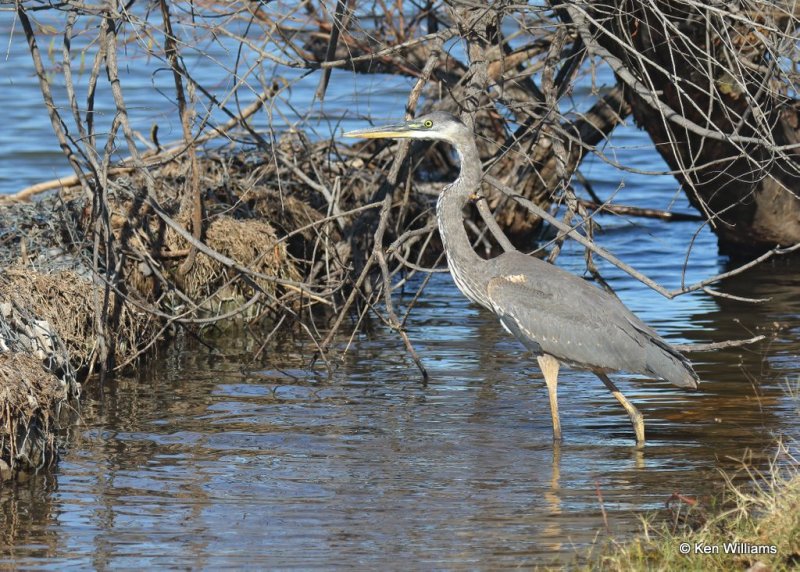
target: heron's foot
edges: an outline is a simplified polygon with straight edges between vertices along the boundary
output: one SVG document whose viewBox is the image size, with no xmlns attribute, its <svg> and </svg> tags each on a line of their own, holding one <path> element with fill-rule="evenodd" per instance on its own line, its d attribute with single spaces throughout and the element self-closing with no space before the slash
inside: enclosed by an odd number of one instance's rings
<svg viewBox="0 0 800 572">
<path fill-rule="evenodd" d="M 628 414 L 635 432 L 637 447 L 642 448 L 645 443 L 645 438 L 644 419 L 642 415 L 634 405 L 630 403 L 628 399 L 622 394 L 612 381 L 608 378 L 606 374 L 602 372 L 594 372 L 612 393 L 612 394 L 624 408 Z"/>
</svg>

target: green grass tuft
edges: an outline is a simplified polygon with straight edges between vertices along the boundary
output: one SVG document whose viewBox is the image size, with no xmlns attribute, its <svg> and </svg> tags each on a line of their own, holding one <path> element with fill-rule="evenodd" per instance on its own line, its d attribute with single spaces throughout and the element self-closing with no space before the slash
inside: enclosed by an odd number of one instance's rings
<svg viewBox="0 0 800 572">
<path fill-rule="evenodd" d="M 633 539 L 622 542 L 610 540 L 595 546 L 582 568 L 594 570 L 713 571 L 748 570 L 756 572 L 800 570 L 800 472 L 797 460 L 783 443 L 766 476 L 745 467 L 750 477 L 748 485 L 736 485 L 726 475 L 727 485 L 724 496 L 716 506 L 704 507 L 685 497 L 675 497 L 671 507 L 672 518 L 667 521 L 651 518 L 643 520 L 641 532 Z M 689 546 L 688 554 L 681 553 L 681 545 Z"/>
</svg>

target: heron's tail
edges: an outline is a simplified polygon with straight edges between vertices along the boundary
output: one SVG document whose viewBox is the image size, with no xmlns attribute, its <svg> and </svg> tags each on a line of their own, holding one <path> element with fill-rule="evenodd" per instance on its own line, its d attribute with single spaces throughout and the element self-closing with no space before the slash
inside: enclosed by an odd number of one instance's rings
<svg viewBox="0 0 800 572">
<path fill-rule="evenodd" d="M 696 390 L 700 381 L 691 363 L 686 357 L 662 339 L 654 339 L 656 347 L 652 351 L 661 355 L 647 356 L 655 359 L 648 359 L 648 366 L 651 370 L 653 374 L 677 386 Z"/>
<path fill-rule="evenodd" d="M 677 363 L 675 368 L 670 368 L 671 370 L 668 375 L 661 375 L 665 380 L 677 386 L 689 389 L 697 389 L 700 381 L 690 362 L 684 358 L 684 359 Z"/>
</svg>

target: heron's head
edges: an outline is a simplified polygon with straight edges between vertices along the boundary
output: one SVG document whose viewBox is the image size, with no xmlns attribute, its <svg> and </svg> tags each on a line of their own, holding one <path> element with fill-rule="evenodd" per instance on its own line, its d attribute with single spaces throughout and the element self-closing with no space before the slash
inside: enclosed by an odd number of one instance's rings
<svg viewBox="0 0 800 572">
<path fill-rule="evenodd" d="M 455 116 L 446 112 L 436 111 L 408 121 L 379 127 L 356 130 L 344 133 L 344 137 L 377 138 L 406 138 L 436 140 L 440 140 L 453 142 L 459 140 L 459 135 L 470 133 L 467 127 Z"/>
</svg>

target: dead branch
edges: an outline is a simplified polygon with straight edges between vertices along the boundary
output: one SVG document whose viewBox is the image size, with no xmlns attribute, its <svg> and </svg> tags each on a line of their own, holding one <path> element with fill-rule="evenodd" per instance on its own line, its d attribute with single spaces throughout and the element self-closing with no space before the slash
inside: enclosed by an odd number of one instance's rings
<svg viewBox="0 0 800 572">
<path fill-rule="evenodd" d="M 577 232 L 576 227 L 569 227 L 530 201 L 521 197 L 513 190 L 492 177 L 486 175 L 484 180 L 503 193 L 512 198 L 536 215 L 540 217 L 555 227 L 561 232 L 574 239 L 585 247 L 644 284 L 669 299 L 688 293 L 703 289 L 711 284 L 742 273 L 749 269 L 754 267 L 775 255 L 784 255 L 797 251 L 800 247 L 800 243 L 784 248 L 777 247 L 753 260 L 742 265 L 731 271 L 719 274 L 691 285 L 670 291 L 605 250 L 597 246 L 584 236 Z"/>
<path fill-rule="evenodd" d="M 579 203 L 584 207 L 591 210 L 596 211 L 600 214 L 606 213 L 623 216 L 630 216 L 646 218 L 654 218 L 670 222 L 704 221 L 703 216 L 686 213 L 678 213 L 656 209 L 643 208 L 630 206 L 602 203 L 580 199 Z"/>
<path fill-rule="evenodd" d="M 705 344 L 672 344 L 673 347 L 679 351 L 688 353 L 701 352 L 707 352 L 734 347 L 739 347 L 756 343 L 765 339 L 765 335 L 761 335 L 743 340 L 731 340 Z"/>
</svg>

